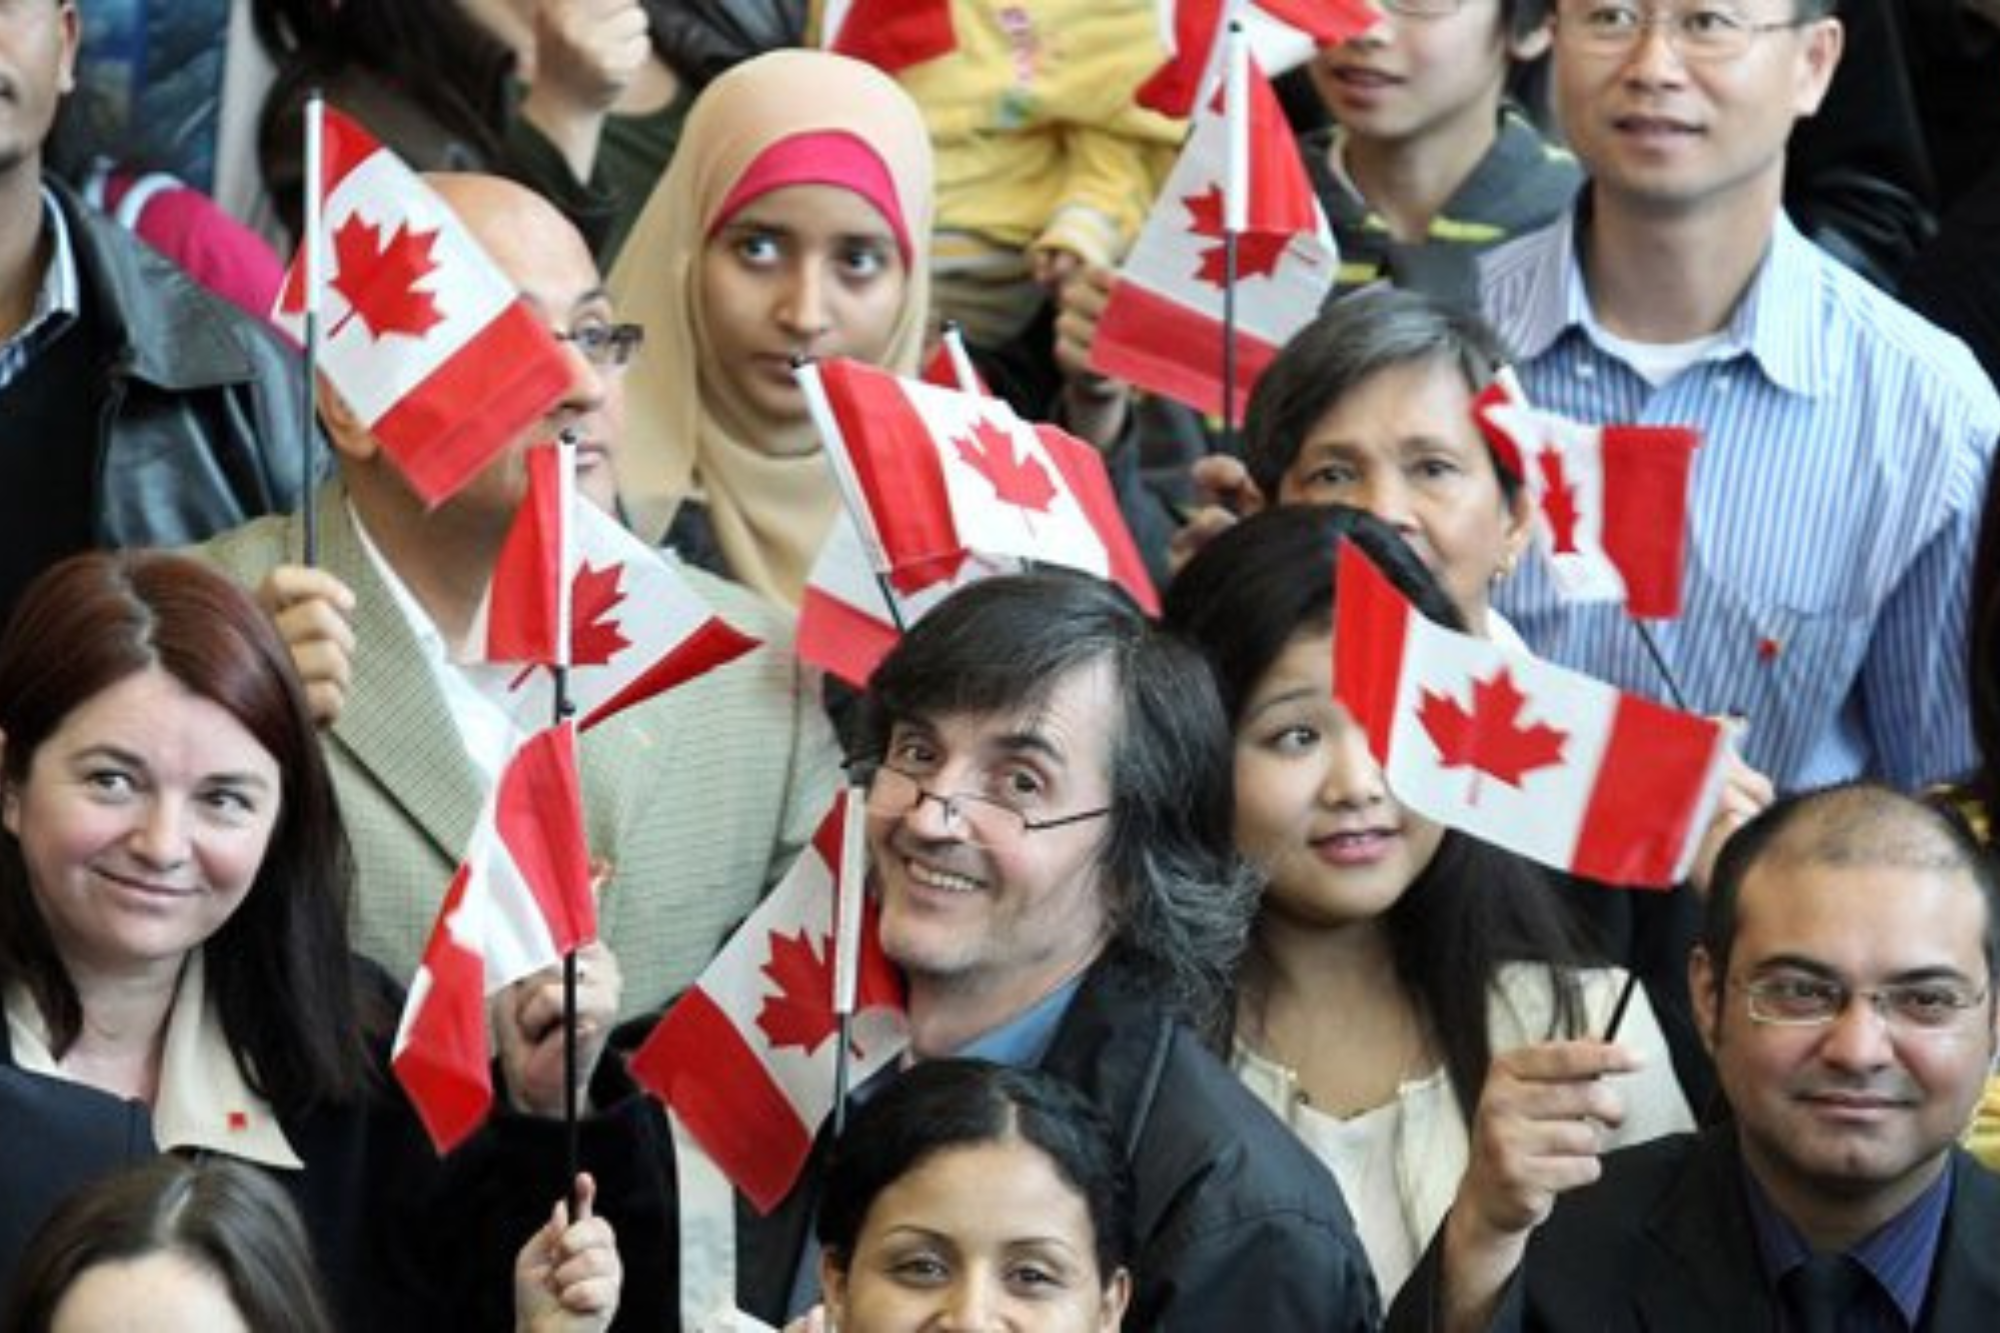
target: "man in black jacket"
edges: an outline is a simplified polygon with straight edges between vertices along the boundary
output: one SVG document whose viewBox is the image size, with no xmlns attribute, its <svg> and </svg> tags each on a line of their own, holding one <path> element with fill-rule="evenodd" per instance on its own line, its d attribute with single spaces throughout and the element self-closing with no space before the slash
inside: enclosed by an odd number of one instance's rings
<svg viewBox="0 0 2000 1333">
<path fill-rule="evenodd" d="M 206 291 L 121 229 L 86 209 L 42 171 L 42 150 L 60 97 L 72 87 L 79 18 L 71 0 L 24 0 L 0 6 L 0 619 L 29 579 L 55 559 L 94 546 L 180 545 L 297 501 L 305 468 L 298 359 L 275 335 Z"/>
<path fill-rule="evenodd" d="M 1995 963 L 2000 951 L 1995 878 L 1981 851 L 1943 814 L 1886 788 L 1861 785 L 1788 798 L 1734 834 L 1716 867 L 1702 940 L 1690 961 L 1690 989 L 1734 1119 L 1702 1135 L 1673 1136 L 1596 1159 L 1594 1123 L 1617 1120 L 1616 1096 L 1598 1075 L 1627 1066 L 1615 1047 L 1584 1041 L 1496 1061 L 1477 1114 L 1472 1161 L 1448 1219 L 1391 1312 L 1393 1329 L 1868 1329 L 1953 1330 L 1989 1327 L 2000 1304 L 2000 1181 L 1955 1145 L 1982 1091 L 1996 1051 Z"/>
<path fill-rule="evenodd" d="M 1370 1270 L 1335 1182 L 1317 1160 L 1242 1087 L 1206 1044 L 1227 1026 L 1229 986 L 1255 904 L 1255 884 L 1231 848 L 1231 734 L 1206 667 L 1106 584 L 1077 575 L 1047 574 L 991 580 L 961 591 L 919 622 L 876 672 L 863 708 L 860 752 L 869 762 L 868 830 L 883 949 L 907 977 L 912 1057 L 970 1056 L 1043 1069 L 1072 1081 L 1104 1112 L 1133 1164 L 1140 1245 L 1127 1330 L 1355 1330 L 1373 1327 L 1378 1306 Z M 796 1313 L 815 1294 L 805 1240 L 816 1194 L 811 1165 L 801 1185 L 768 1218 L 739 1213 L 738 1304 L 767 1320 Z"/>
</svg>

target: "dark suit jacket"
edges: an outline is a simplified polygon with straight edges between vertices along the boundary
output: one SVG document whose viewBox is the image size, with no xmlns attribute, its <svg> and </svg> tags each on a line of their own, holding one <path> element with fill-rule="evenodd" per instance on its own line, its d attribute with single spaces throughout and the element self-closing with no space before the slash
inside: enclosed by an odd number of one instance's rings
<svg viewBox="0 0 2000 1333">
<path fill-rule="evenodd" d="M 1218 1333 L 1239 1329 L 1270 1333 L 1353 1333 L 1374 1328 L 1379 1310 L 1372 1274 L 1335 1182 L 1325 1169 L 1186 1028 L 1168 1015 L 1155 994 L 1113 956 L 1092 965 L 1040 1065 L 1082 1091 L 1104 1115 L 1133 1165 L 1138 1243 L 1133 1304 L 1124 1321 L 1126 1333 Z M 738 1200 L 738 1304 L 747 1312 L 780 1324 L 816 1202 L 822 1139 L 796 1190 L 767 1217 L 758 1217 Z"/>
<path fill-rule="evenodd" d="M 1642 1330 L 1764 1333 L 1777 1327 L 1740 1173 L 1743 1169 L 1733 1128 L 1724 1125 L 1699 1135 L 1675 1135 L 1608 1155 L 1600 1182 L 1565 1196 L 1530 1242 L 1526 1258 L 1491 1326 L 1496 1330 Z M 1990 1330 L 2000 1312 L 2000 1179 L 1955 1148 L 1950 1167 L 1955 1175 L 1951 1205 L 1940 1236 L 1921 1328 L 1935 1333 Z M 1389 1331 L 1433 1328 L 1439 1281 L 1440 1248 L 1435 1241 L 1391 1310 Z"/>
<path fill-rule="evenodd" d="M 0 1288 L 6 1287 L 32 1235 L 65 1198 L 94 1179 L 155 1155 L 149 1118 L 140 1106 L 107 1098 L 79 1102 L 59 1083 L 25 1074 L 8 1064 L 0 1063 L 0 1143 L 6 1146 L 0 1158 L 0 1236 Z"/>
</svg>

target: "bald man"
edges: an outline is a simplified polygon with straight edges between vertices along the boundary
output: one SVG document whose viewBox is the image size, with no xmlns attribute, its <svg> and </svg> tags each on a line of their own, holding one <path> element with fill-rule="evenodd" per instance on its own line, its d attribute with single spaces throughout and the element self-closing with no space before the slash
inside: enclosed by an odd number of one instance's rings
<svg viewBox="0 0 2000 1333">
<path fill-rule="evenodd" d="M 1618 1121 L 1617 1074 L 1631 1057 L 1607 1043 L 1570 1042 L 1497 1059 L 1476 1113 L 1473 1158 L 1447 1220 L 1391 1313 L 1390 1329 L 1985 1329 L 2000 1306 L 2000 1181 L 1957 1146 L 1996 1054 L 1995 962 L 2000 959 L 2000 892 L 1983 852 L 1944 814 L 1884 787 L 1859 784 L 1780 800 L 1730 839 L 1715 869 L 1702 941 L 1690 958 L 1690 990 L 1732 1116 L 1727 1124 L 1596 1157 L 1597 1125 Z"/>
<path fill-rule="evenodd" d="M 264 518 L 214 540 L 198 552 L 262 591 L 313 684 L 315 709 L 335 719 L 324 735 L 359 870 L 357 947 L 409 981 L 490 783 L 507 754 L 509 722 L 477 678 L 455 666 L 526 483 L 524 449 L 568 429 L 579 438 L 578 491 L 608 510 L 615 504 L 610 460 L 623 427 L 621 369 L 630 343 L 581 333 L 615 328 L 613 306 L 582 236 L 542 197 L 498 177 L 449 174 L 428 179 L 565 346 L 571 377 L 559 402 L 462 490 L 436 509 L 427 508 L 339 394 L 321 388 L 322 419 L 337 460 L 337 476 L 317 494 L 321 568 L 300 569 L 302 517 Z M 791 651 L 789 625 L 749 593 L 689 569 L 683 575 L 722 615 L 766 645 L 746 657 L 612 719 L 581 737 L 580 762 L 590 853 L 609 872 L 600 899 L 600 930 L 624 970 L 622 1017 L 650 1012 L 690 982 L 808 838 L 837 781 L 833 737 Z"/>
</svg>

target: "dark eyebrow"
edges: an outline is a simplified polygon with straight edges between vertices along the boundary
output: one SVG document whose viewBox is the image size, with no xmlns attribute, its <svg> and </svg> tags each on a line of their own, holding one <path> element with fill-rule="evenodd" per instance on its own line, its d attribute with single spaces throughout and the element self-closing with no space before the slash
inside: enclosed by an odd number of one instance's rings
<svg viewBox="0 0 2000 1333">
<path fill-rule="evenodd" d="M 1846 986 L 1852 984 L 1834 969 L 1820 961 L 1800 955 L 1780 954 L 1763 960 L 1752 966 L 1751 971 L 1756 974 L 1785 970 L 1801 972 Z M 1953 965 L 1939 963 L 1913 967 L 1892 974 L 1879 984 L 1902 984 L 1932 981 L 1951 981 L 1970 982 L 1973 978 Z"/>
<path fill-rule="evenodd" d="M 1066 764 L 1067 756 L 1055 743 L 1041 733 L 1032 731 L 1019 731 L 1000 734 L 984 743 L 986 747 L 1010 754 L 1034 754 L 1042 756 L 1060 766 Z"/>
<path fill-rule="evenodd" d="M 111 743 L 92 744 L 69 755 L 69 763 L 106 760 L 141 772 L 150 773 L 152 768 L 141 756 Z M 248 771 L 211 773 L 203 776 L 202 781 L 267 789 L 271 785 L 262 775 Z"/>
</svg>

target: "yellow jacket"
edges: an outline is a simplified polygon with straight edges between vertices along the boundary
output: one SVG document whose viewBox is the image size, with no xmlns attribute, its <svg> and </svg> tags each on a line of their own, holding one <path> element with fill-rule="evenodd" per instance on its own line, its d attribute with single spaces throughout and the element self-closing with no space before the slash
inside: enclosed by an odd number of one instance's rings
<svg viewBox="0 0 2000 1333">
<path fill-rule="evenodd" d="M 942 232 L 966 232 L 1008 249 L 1064 248 L 1097 265 L 1120 260 L 1150 208 L 1185 134 L 1185 124 L 1140 108 L 1131 100 L 1135 90 L 1166 58 L 1153 0 L 951 0 L 958 49 L 948 55 L 903 69 L 896 76 L 921 107 L 937 154 L 937 228 Z"/>
</svg>

